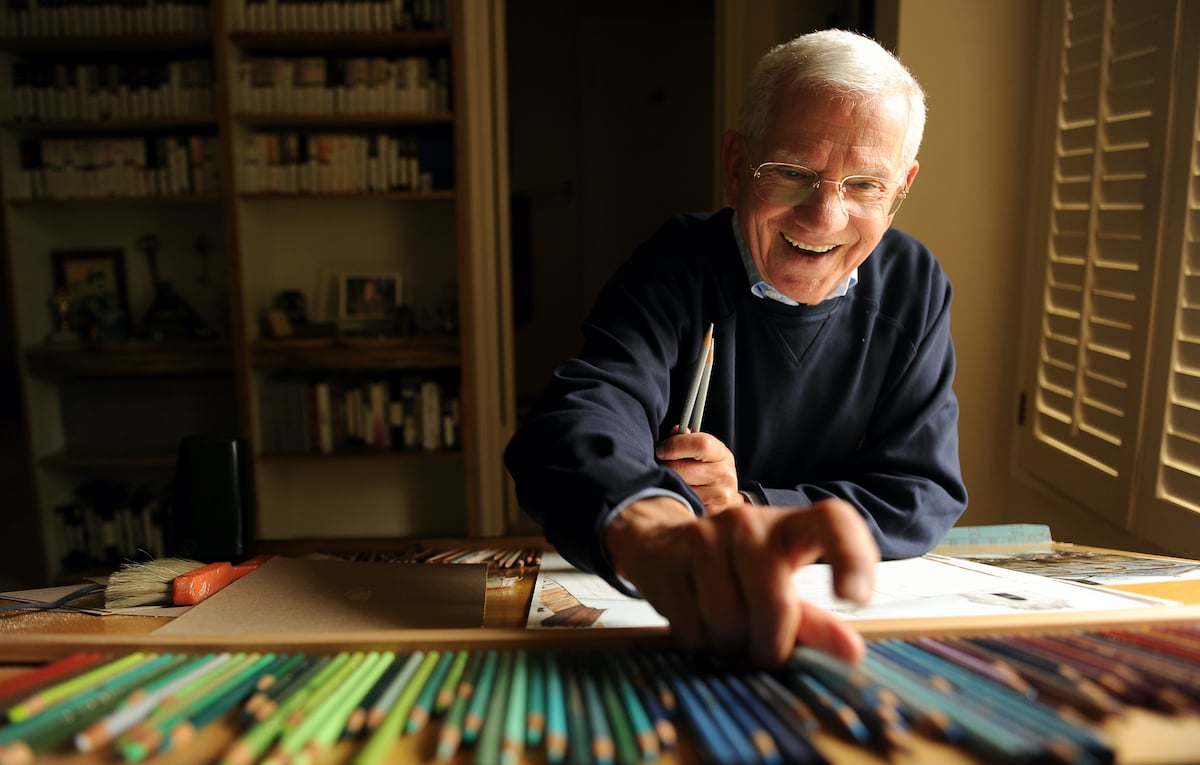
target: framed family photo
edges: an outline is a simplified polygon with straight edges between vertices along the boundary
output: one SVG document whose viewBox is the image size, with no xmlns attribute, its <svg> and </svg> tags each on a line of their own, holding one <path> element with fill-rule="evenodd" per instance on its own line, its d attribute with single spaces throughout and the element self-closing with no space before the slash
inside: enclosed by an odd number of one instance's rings
<svg viewBox="0 0 1200 765">
<path fill-rule="evenodd" d="M 339 303 L 338 318 L 345 320 L 386 320 L 392 318 L 400 304 L 401 288 L 401 275 L 397 273 L 345 273 L 340 275 L 338 282 L 338 293 Z"/>
<path fill-rule="evenodd" d="M 125 339 L 129 331 L 129 309 L 125 276 L 123 251 L 117 247 L 100 249 L 58 250 L 52 252 L 55 288 L 58 293 L 65 296 L 68 328 L 86 339 Z"/>
</svg>

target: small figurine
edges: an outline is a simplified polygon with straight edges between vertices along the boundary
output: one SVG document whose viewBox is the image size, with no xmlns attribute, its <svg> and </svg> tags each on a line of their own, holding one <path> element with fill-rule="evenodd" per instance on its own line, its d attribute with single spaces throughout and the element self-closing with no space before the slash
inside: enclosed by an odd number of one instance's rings
<svg viewBox="0 0 1200 765">
<path fill-rule="evenodd" d="M 79 337 L 76 332 L 72 330 L 70 321 L 71 307 L 71 297 L 66 287 L 58 287 L 53 294 L 50 302 L 54 309 L 56 327 L 48 337 L 48 342 L 58 344 L 79 342 Z"/>
</svg>

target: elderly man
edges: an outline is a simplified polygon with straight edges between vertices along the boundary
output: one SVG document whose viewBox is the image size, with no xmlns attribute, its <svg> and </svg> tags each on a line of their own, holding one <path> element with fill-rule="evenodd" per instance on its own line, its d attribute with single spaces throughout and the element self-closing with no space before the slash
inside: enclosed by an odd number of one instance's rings
<svg viewBox="0 0 1200 765">
<path fill-rule="evenodd" d="M 521 504 L 566 559 L 653 603 L 684 647 L 745 656 L 764 667 L 782 663 L 798 640 L 855 662 L 865 650 L 857 633 L 826 612 L 799 599 L 790 582 L 795 568 L 822 559 L 832 565 L 837 595 L 863 603 L 872 593 L 875 560 L 922 555 L 938 542 L 966 508 L 959 463 L 949 282 L 930 250 L 890 225 L 918 173 L 917 153 L 925 122 L 924 94 L 905 66 L 873 41 L 850 32 L 827 30 L 799 37 L 766 53 L 751 78 L 737 130 L 725 133 L 722 151 L 727 210 L 672 218 L 612 277 L 583 325 L 584 347 L 558 370 L 505 452 Z M 695 400 L 693 369 L 712 325 L 712 357 L 701 429 L 693 430 L 682 413 Z M 670 158 L 648 172 L 670 173 Z"/>
</svg>

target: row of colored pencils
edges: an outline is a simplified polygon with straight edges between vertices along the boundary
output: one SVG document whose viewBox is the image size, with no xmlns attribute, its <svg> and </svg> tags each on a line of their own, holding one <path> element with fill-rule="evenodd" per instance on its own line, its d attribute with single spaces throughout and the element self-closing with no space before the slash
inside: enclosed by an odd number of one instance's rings
<svg viewBox="0 0 1200 765">
<path fill-rule="evenodd" d="M 542 550 L 536 547 L 520 548 L 491 548 L 479 549 L 459 548 L 426 550 L 418 547 L 395 553 L 362 553 L 345 556 L 355 561 L 388 562 L 463 563 L 484 563 L 493 568 L 506 569 L 522 568 L 541 565 Z"/>
<path fill-rule="evenodd" d="M 803 647 L 776 673 L 752 670 L 660 648 L 621 648 L 610 650 L 369 650 L 324 654 L 253 652 L 99 654 L 79 653 L 0 681 L 0 765 L 31 764 L 41 753 L 69 749 L 106 753 L 133 763 L 188 746 L 204 727 L 220 720 L 237 732 L 219 760 L 226 765 L 320 762 L 339 741 L 357 742 L 356 764 L 394 762 L 398 740 L 436 725 L 433 760 L 513 765 L 528 758 L 549 763 L 652 763 L 681 745 L 681 726 L 691 754 L 714 763 L 805 763 L 826 761 L 812 737 L 818 730 L 891 756 L 911 749 L 914 734 L 963 746 L 991 762 L 1055 761 L 1080 763 L 1112 761 L 1114 755 L 1096 723 L 1133 705 L 1171 714 L 1200 714 L 1200 626 L 1162 626 L 1147 629 L 871 641 L 863 665 L 853 667 Z"/>
</svg>

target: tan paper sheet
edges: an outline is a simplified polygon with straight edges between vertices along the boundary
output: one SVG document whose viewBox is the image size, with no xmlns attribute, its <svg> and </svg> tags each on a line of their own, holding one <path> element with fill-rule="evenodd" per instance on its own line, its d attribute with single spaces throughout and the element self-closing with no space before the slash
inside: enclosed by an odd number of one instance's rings
<svg viewBox="0 0 1200 765">
<path fill-rule="evenodd" d="M 481 628 L 484 620 L 487 565 L 447 565 L 353 562 L 334 560 L 317 560 L 277 557 L 155 631 L 155 634 L 194 635 L 265 632 L 270 633 L 295 633 L 354 630 L 432 628 Z"/>
</svg>

